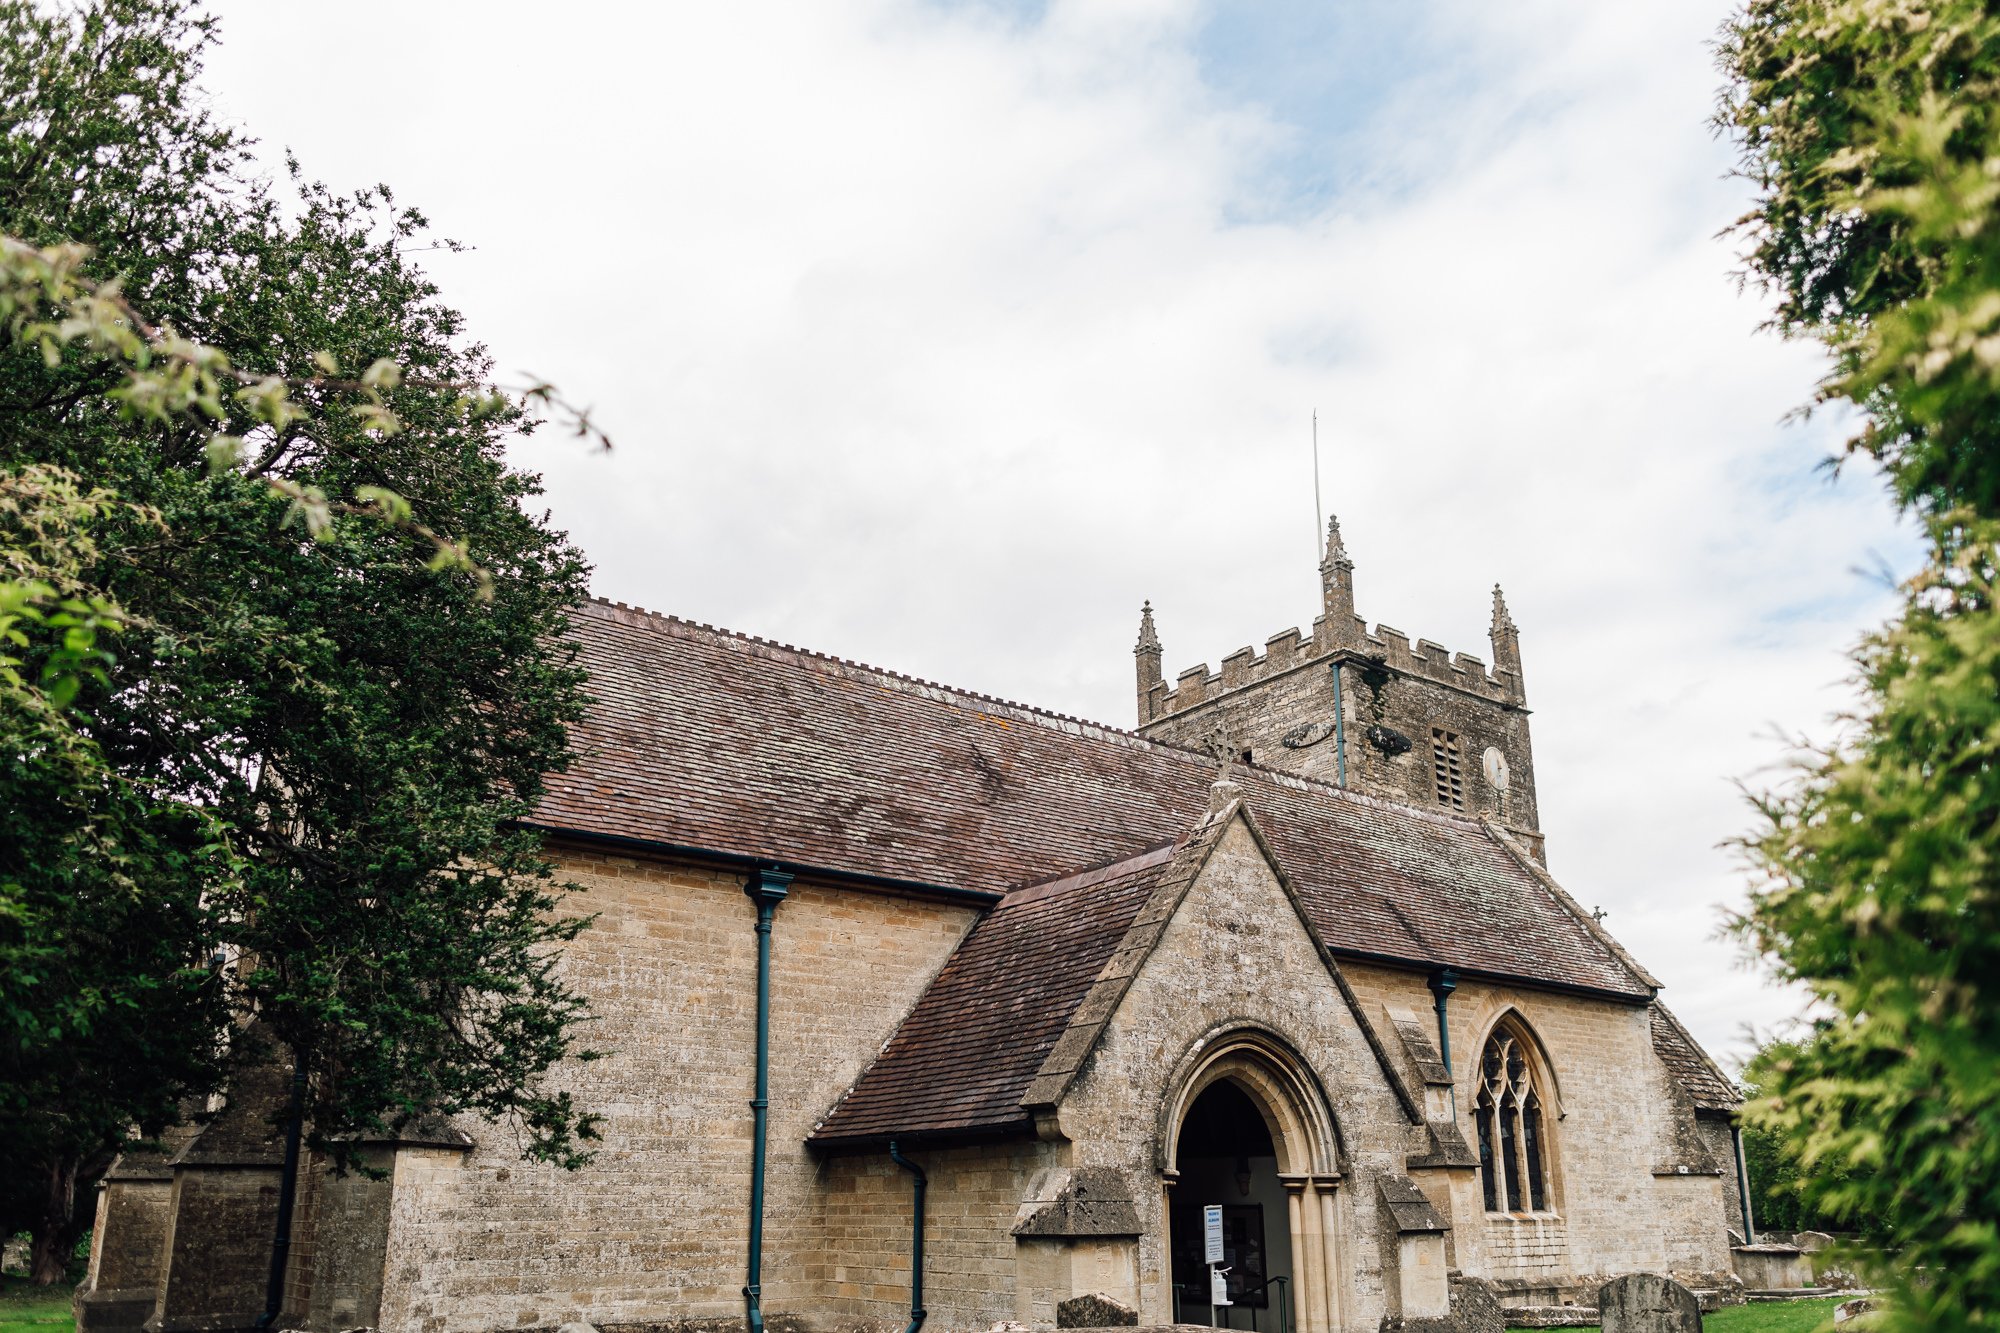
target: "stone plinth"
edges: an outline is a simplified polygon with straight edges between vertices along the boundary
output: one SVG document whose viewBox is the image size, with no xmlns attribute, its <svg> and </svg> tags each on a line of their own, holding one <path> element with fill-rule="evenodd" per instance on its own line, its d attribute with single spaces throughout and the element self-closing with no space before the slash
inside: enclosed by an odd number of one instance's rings
<svg viewBox="0 0 2000 1333">
<path fill-rule="evenodd" d="M 1733 1267 L 1747 1289 L 1754 1291 L 1783 1291 L 1803 1288 L 1812 1285 L 1811 1259 L 1798 1246 L 1787 1244 L 1758 1244 L 1732 1247 Z"/>
</svg>

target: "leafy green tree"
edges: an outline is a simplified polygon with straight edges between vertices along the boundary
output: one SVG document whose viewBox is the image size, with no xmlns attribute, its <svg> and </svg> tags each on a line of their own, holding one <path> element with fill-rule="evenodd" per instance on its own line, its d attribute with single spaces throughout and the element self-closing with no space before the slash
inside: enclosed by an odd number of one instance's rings
<svg viewBox="0 0 2000 1333">
<path fill-rule="evenodd" d="M 1897 1327 L 1988 1329 L 2000 1318 L 2000 855 L 2000 566 L 2000 94 L 2000 12 L 1969 0 L 1750 0 L 1728 29 L 1719 54 L 1728 78 L 1718 122 L 1738 136 L 1758 201 L 1743 223 L 1751 277 L 1775 295 L 1778 328 L 1822 340 L 1834 356 L 1819 398 L 1858 406 L 1863 424 L 1849 446 L 1882 462 L 1896 498 L 1925 521 L 1930 554 L 1896 621 L 1865 641 L 1855 656 L 1864 701 L 1841 743 L 1804 754 L 1799 782 L 1760 801 L 1765 826 L 1747 841 L 1762 878 L 1738 927 L 1781 976 L 1805 985 L 1823 1004 L 1811 1038 L 1767 1065 L 1764 1093 L 1747 1115 L 1777 1137 L 1805 1209 L 1887 1240 Z"/>
<path fill-rule="evenodd" d="M 1769 1063 L 1764 1097 L 1749 1107 L 1751 1121 L 1780 1135 L 1805 1207 L 1850 1229 L 1880 1233 L 1900 1254 L 1904 1312 L 1912 1327 L 1989 1327 L 2000 1297 L 2000 909 L 1995 896 L 1996 819 L 2000 814 L 2000 614 L 2000 526 L 1984 524 L 1953 532 L 1954 555 L 1920 576 L 1901 620 L 1869 639 L 1858 656 L 1870 704 L 1853 741 L 1815 756 L 1802 783 L 1763 802 L 1767 825 L 1752 844 L 1766 875 L 1740 928 L 1786 977 L 1809 986 L 1831 1013 L 1797 1049 Z"/>
<path fill-rule="evenodd" d="M 1787 1150 L 1788 1140 L 1762 1119 L 1755 1119 L 1741 1127 L 1745 1166 L 1750 1180 L 1753 1215 L 1759 1232 L 1795 1232 L 1807 1230 L 1834 1232 L 1856 1230 L 1855 1221 L 1866 1223 L 1869 1219 L 1850 1219 L 1830 1214 L 1804 1198 L 1805 1177 L 1796 1158 Z M 1802 1048 L 1800 1042 L 1779 1040 L 1763 1045 L 1745 1068 L 1741 1079 L 1749 1099 L 1765 1098 L 1774 1080 L 1793 1068 Z M 1814 1174 L 1822 1178 L 1846 1175 L 1846 1168 L 1822 1164 Z"/>
<path fill-rule="evenodd" d="M 1717 123 L 1739 137 L 1743 172 L 1759 188 L 1755 207 L 1738 225 L 1751 244 L 1748 273 L 1776 297 L 1775 325 L 1785 333 L 1822 339 L 1836 358 L 1819 396 L 1865 409 L 1853 447 L 1884 462 L 1899 499 L 1938 514 L 1963 506 L 1988 517 L 2000 512 L 2000 422 L 1990 410 L 2000 381 L 2000 236 L 1991 225 L 2000 188 L 2000 19 L 1978 0 L 1751 0 L 1725 34 L 1720 60 L 1729 77 Z"/>
<path fill-rule="evenodd" d="M 212 820 L 191 804 L 150 801 L 105 762 L 73 702 L 108 681 L 106 638 L 127 627 L 122 613 L 80 584 L 83 569 L 97 558 L 90 529 L 117 507 L 105 490 L 84 491 L 71 473 L 30 466 L 0 477 L 0 752 L 10 759 L 0 770 L 0 1029 L 13 1039 L 0 1052 L 0 1124 L 10 1136 L 8 1163 L 32 1168 L 0 1174 L 0 1217 L 33 1234 L 32 1270 L 40 1281 L 55 1281 L 86 1222 L 74 1206 L 76 1187 L 107 1167 L 117 1142 L 106 1127 L 162 1126 L 177 1118 L 180 1100 L 219 1076 L 216 1036 L 227 1020 L 222 988 L 205 966 L 202 891 L 230 876 L 233 864 Z"/>
<path fill-rule="evenodd" d="M 575 1047 L 586 1006 L 556 973 L 555 949 L 579 930 L 535 838 L 519 828 L 584 707 L 583 676 L 562 633 L 588 570 L 568 540 L 526 509 L 539 485 L 503 452 L 555 398 L 546 384 L 497 389 L 488 358 L 408 255 L 429 247 L 425 220 L 380 188 L 342 197 L 293 172 L 282 188 L 251 173 L 245 139 L 206 114 L 195 81 L 216 27 L 182 0 L 98 0 L 68 8 L 0 3 L 0 607 L 0 979 L 0 1180 L 0 1234 L 28 1227 L 56 1265 L 77 1228 L 73 1188 L 133 1133 L 156 1133 L 248 1059 L 294 1058 L 307 1075 L 301 1117 L 316 1148 L 345 1161 L 356 1138 L 397 1132 L 423 1116 L 469 1112 L 514 1126 L 526 1156 L 573 1166 L 585 1158 L 597 1121 L 546 1077 Z M 282 1051 L 243 1036 L 248 1016 Z"/>
</svg>

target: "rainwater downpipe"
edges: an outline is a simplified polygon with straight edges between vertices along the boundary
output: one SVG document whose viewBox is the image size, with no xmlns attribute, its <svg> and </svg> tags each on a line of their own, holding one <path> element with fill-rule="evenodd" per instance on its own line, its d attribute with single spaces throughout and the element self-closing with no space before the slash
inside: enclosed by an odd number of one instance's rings
<svg viewBox="0 0 2000 1333">
<path fill-rule="evenodd" d="M 1749 1184 L 1740 1123 L 1732 1120 L 1731 1128 L 1743 1226 L 1744 1241 L 1747 1246 L 1757 1244 L 1755 1236 Z"/>
<path fill-rule="evenodd" d="M 770 978 L 772 923 L 776 909 L 786 897 L 793 875 L 773 868 L 756 869 L 746 878 L 745 891 L 756 905 L 757 968 L 755 1034 L 755 1091 L 751 1106 L 753 1113 L 753 1152 L 748 1237 L 747 1281 L 743 1291 L 746 1302 L 746 1320 L 749 1333 L 763 1333 L 764 1322 L 761 1310 L 761 1261 L 769 1092 L 769 1048 Z"/>
<path fill-rule="evenodd" d="M 1456 1081 L 1453 1065 L 1447 1013 L 1448 999 L 1458 986 L 1459 977 L 1451 968 L 1445 968 L 1432 976 L 1427 985 L 1433 994 L 1440 1044 L 1440 1055 L 1448 1077 L 1452 1079 L 1450 1094 L 1453 1119 L 1456 1120 Z"/>
<path fill-rule="evenodd" d="M 1342 692 L 1342 665 L 1337 661 L 1332 666 L 1333 699 L 1335 708 L 1335 728 L 1337 775 L 1337 785 L 1344 788 L 1346 784 L 1346 764 L 1344 730 L 1344 706 Z"/>
<path fill-rule="evenodd" d="M 273 1249 L 268 1273 L 265 1306 L 255 1322 L 256 1330 L 272 1329 L 282 1312 L 286 1277 L 293 1236 L 293 1217 L 296 1201 L 306 1078 L 303 1062 L 295 1054 L 287 1113 L 283 1162 Z"/>
<path fill-rule="evenodd" d="M 918 1333 L 927 1316 L 923 1301 L 926 1175 L 918 1165 L 903 1156 L 896 1141 L 892 1140 L 888 1150 L 893 1161 L 913 1176 L 913 1233 L 911 1257 L 911 1319 L 903 1333 Z"/>
</svg>

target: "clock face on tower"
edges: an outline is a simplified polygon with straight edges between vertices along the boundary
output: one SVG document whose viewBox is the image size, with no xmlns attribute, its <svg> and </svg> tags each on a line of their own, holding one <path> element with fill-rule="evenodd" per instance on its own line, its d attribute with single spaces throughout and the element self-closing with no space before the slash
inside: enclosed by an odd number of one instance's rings
<svg viewBox="0 0 2000 1333">
<path fill-rule="evenodd" d="M 1488 781 L 1495 789 L 1503 792 L 1507 789 L 1509 781 L 1509 772 L 1506 759 L 1500 750 L 1494 747 L 1487 747 L 1483 753 L 1482 762 L 1485 775 Z"/>
</svg>

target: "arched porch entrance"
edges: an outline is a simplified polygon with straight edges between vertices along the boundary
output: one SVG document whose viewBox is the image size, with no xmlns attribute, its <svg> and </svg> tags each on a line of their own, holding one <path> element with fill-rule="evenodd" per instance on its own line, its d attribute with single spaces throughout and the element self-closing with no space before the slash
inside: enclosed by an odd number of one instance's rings
<svg viewBox="0 0 2000 1333">
<path fill-rule="evenodd" d="M 1184 1060 L 1162 1115 L 1161 1138 L 1169 1293 L 1175 1320 L 1278 1333 L 1331 1333 L 1340 1326 L 1345 1284 L 1337 1204 L 1340 1152 L 1336 1127 L 1322 1089 L 1306 1064 L 1282 1039 L 1262 1030 L 1240 1029 L 1201 1040 Z M 1203 1209 L 1221 1205 L 1232 1308 L 1211 1309 L 1204 1251 Z"/>
<path fill-rule="evenodd" d="M 1254 1103 L 1233 1079 L 1213 1082 L 1192 1104 L 1181 1128 L 1178 1154 L 1179 1174 L 1171 1199 L 1172 1273 L 1180 1322 L 1205 1323 L 1283 1333 L 1292 1280 L 1289 1210 L 1278 1173 L 1275 1145 Z M 1204 1260 L 1204 1206 L 1222 1207 L 1228 1289 L 1233 1305 L 1214 1312 L 1209 1305 L 1209 1272 Z"/>
</svg>

